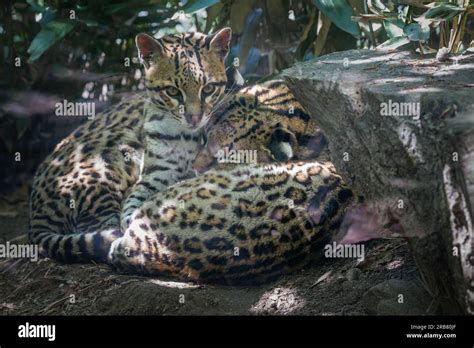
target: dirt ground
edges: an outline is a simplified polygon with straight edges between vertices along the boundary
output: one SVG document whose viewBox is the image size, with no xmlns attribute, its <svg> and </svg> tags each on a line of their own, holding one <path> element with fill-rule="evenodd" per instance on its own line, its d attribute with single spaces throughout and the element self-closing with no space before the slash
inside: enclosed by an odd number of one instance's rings
<svg viewBox="0 0 474 348">
<path fill-rule="evenodd" d="M 404 241 L 400 239 L 385 239 L 365 243 L 366 257 L 362 262 L 352 259 L 323 259 L 296 273 L 284 276 L 272 283 L 253 287 L 239 287 L 204 285 L 176 282 L 169 279 L 131 276 L 119 274 L 106 265 L 84 264 L 64 265 L 49 259 L 41 259 L 36 262 L 23 259 L 0 259 L 0 314 L 7 315 L 262 315 L 419 315 L 430 314 L 431 296 L 426 292 L 414 262 Z M 0 205 L 0 244 L 25 234 L 28 222 L 27 212 L 26 189 L 17 194 L 18 198 L 4 198 Z"/>
</svg>

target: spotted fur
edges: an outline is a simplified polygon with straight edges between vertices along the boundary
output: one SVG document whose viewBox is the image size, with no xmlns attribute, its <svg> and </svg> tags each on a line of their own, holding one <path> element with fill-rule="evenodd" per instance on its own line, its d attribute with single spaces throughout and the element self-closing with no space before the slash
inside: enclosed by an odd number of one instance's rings
<svg viewBox="0 0 474 348">
<path fill-rule="evenodd" d="M 118 269 L 130 273 L 167 275 L 187 280 L 235 284 L 243 284 L 265 282 L 306 265 L 323 246 L 330 241 L 342 222 L 344 210 L 352 200 L 352 192 L 342 183 L 341 178 L 328 167 L 317 162 L 300 162 L 277 165 L 247 165 L 228 170 L 212 170 L 199 177 L 179 183 L 155 195 L 133 214 L 131 223 L 123 237 L 113 242 L 110 255 L 110 263 Z"/>
<path fill-rule="evenodd" d="M 30 216 L 29 237 L 32 242 L 41 246 L 49 256 L 59 260 L 71 262 L 93 260 L 104 261 L 111 242 L 122 234 L 119 229 L 121 205 L 127 190 L 138 178 L 143 149 L 139 131 L 143 122 L 144 101 L 140 98 L 134 98 L 119 103 L 106 112 L 96 115 L 95 120 L 86 122 L 58 144 L 54 150 L 39 167 L 35 176 L 30 197 Z M 73 252 L 73 245 L 77 246 L 78 252 Z"/>
<path fill-rule="evenodd" d="M 160 103 L 171 102 L 162 95 L 161 85 L 152 79 L 163 78 L 166 71 L 159 72 L 153 67 L 157 59 L 163 60 L 164 46 L 176 44 L 174 36 L 169 42 L 148 41 L 141 51 L 148 77 L 149 100 L 137 99 L 121 103 L 94 121 L 84 125 L 62 142 L 39 169 L 33 186 L 30 236 L 32 241 L 42 245 L 51 257 L 68 262 L 94 260 L 105 261 L 125 272 L 167 275 L 189 280 L 240 284 L 267 281 L 287 272 L 303 267 L 331 237 L 341 224 L 345 208 L 352 202 L 352 192 L 343 184 L 331 165 L 315 162 L 312 158 L 324 157 L 325 141 L 322 133 L 280 80 L 247 88 L 214 103 L 214 108 L 204 112 L 201 120 L 194 115 L 170 114 L 171 104 L 167 104 L 165 119 L 173 120 L 174 125 L 161 123 Z M 197 155 L 194 166 L 200 170 L 212 166 L 218 149 L 258 150 L 258 164 L 223 165 L 200 176 L 172 184 L 187 176 L 162 167 L 170 164 L 168 155 L 156 156 L 158 148 L 183 148 L 182 140 L 198 145 L 199 139 L 185 139 L 199 133 L 198 128 L 206 127 L 207 144 Z M 129 190 L 130 195 L 124 210 L 132 219 L 120 226 L 120 206 Z M 177 165 L 189 172 L 191 164 L 187 157 Z M 204 50 L 211 46 L 213 38 L 205 37 Z M 137 195 L 145 182 L 154 186 Z M 291 161 L 284 164 L 265 164 L 278 160 Z M 174 130 L 187 125 L 191 132 Z M 306 159 L 306 162 L 291 162 L 295 159 Z M 154 183 L 170 179 L 156 187 Z M 222 52 L 213 56 L 222 59 Z M 71 198 L 76 205 L 70 208 Z M 155 140 L 162 144 L 154 147 Z M 149 53 L 161 50 L 158 55 Z"/>
<path fill-rule="evenodd" d="M 228 51 L 230 38 L 230 28 L 225 28 L 213 35 L 208 36 L 197 33 L 188 33 L 166 37 L 156 40 L 145 34 L 138 35 L 136 41 L 145 69 L 146 87 L 149 92 L 150 102 L 146 109 L 143 133 L 146 150 L 144 156 L 140 177 L 123 204 L 122 219 L 122 229 L 127 227 L 132 213 L 151 195 L 166 188 L 177 181 L 195 176 L 191 166 L 202 139 L 201 128 L 205 126 L 212 114 L 211 110 L 224 93 L 227 80 L 225 68 L 223 61 Z"/>
<path fill-rule="evenodd" d="M 211 108 L 223 93 L 226 81 L 225 68 L 223 62 L 230 38 L 230 29 L 224 29 L 213 35 L 190 33 L 167 36 L 156 40 L 144 34 L 137 35 L 137 45 L 145 68 L 147 93 L 120 103 L 81 126 L 61 142 L 39 167 L 33 183 L 30 205 L 30 221 L 29 236 L 31 241 L 40 245 L 50 257 L 67 262 L 81 262 L 90 260 L 105 261 L 111 242 L 121 235 L 121 211 L 124 211 L 122 222 L 153 192 L 158 191 L 193 173 L 190 167 L 201 140 L 201 129 L 208 122 Z"/>
<path fill-rule="evenodd" d="M 268 163 L 278 161 L 316 159 L 323 161 L 327 161 L 327 140 L 315 121 L 295 98 L 283 81 L 275 80 L 244 88 L 231 96 L 226 102 L 219 104 L 214 112 L 214 116 L 206 127 L 207 145 L 200 152 L 194 162 L 194 166 L 197 171 L 202 172 L 217 164 L 221 168 L 226 168 L 225 163 L 216 163 L 216 158 L 219 151 L 236 151 L 240 150 L 257 151 L 257 163 Z"/>
<path fill-rule="evenodd" d="M 207 172 L 201 176 L 178 183 L 153 196 L 134 213 L 131 224 L 123 236 L 112 244 L 109 262 L 119 270 L 132 273 L 167 275 L 187 280 L 233 284 L 241 284 L 265 282 L 304 266 L 329 242 L 342 223 L 345 210 L 353 200 L 352 191 L 345 186 L 329 161 L 325 164 L 311 160 L 278 164 L 267 164 L 276 160 L 275 156 L 283 153 L 286 160 L 316 158 L 325 159 L 326 147 L 324 136 L 281 81 L 274 81 L 261 85 L 245 88 L 224 103 L 207 130 L 207 144 L 199 153 L 194 164 L 196 169 L 203 171 L 216 164 L 216 154 L 225 147 L 235 150 L 257 150 L 259 164 L 218 164 L 218 168 Z M 287 108 L 290 102 L 293 108 Z"/>
</svg>

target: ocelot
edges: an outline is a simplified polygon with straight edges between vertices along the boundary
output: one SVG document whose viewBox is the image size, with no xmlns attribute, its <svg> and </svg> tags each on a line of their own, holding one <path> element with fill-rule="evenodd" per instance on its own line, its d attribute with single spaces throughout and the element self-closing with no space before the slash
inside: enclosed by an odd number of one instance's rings
<svg viewBox="0 0 474 348">
<path fill-rule="evenodd" d="M 213 107 L 223 95 L 227 80 L 224 59 L 228 50 L 231 32 L 228 27 L 212 35 L 189 33 L 166 36 L 157 40 L 145 34 L 139 34 L 135 40 L 145 69 L 147 94 L 138 96 L 122 102 L 85 123 L 57 145 L 54 151 L 39 167 L 34 179 L 30 201 L 30 220 L 29 237 L 32 242 L 40 245 L 50 257 L 69 262 L 93 260 L 105 261 L 111 242 L 122 235 L 120 223 L 126 226 L 129 215 L 152 193 L 163 189 L 181 179 L 193 175 L 191 164 L 200 144 L 202 128 L 209 119 Z"/>
<path fill-rule="evenodd" d="M 65 262 L 83 262 L 91 259 L 108 263 L 124 272 L 169 275 L 183 279 L 238 284 L 266 281 L 307 264 L 324 243 L 329 241 L 342 222 L 345 210 L 352 203 L 353 195 L 327 161 L 326 140 L 314 121 L 297 101 L 282 81 L 272 81 L 242 89 L 235 93 L 225 95 L 226 75 L 223 61 L 228 49 L 230 30 L 224 29 L 213 35 L 192 33 L 169 36 L 157 40 L 145 35 L 137 36 L 137 46 L 145 67 L 148 96 L 125 101 L 80 127 L 60 143 L 38 170 L 32 191 L 30 239 L 44 248 L 49 256 Z M 230 151 L 257 151 L 257 163 L 217 163 L 222 149 Z M 192 179 L 193 171 L 201 173 L 217 164 L 216 168 Z"/>
<path fill-rule="evenodd" d="M 198 177 L 180 182 L 153 196 L 133 214 L 131 223 L 124 236 L 111 244 L 110 263 L 118 269 L 130 273 L 168 275 L 182 279 L 230 284 L 244 284 L 265 282 L 306 265 L 336 233 L 343 221 L 345 209 L 353 202 L 353 192 L 346 187 L 330 162 L 316 162 L 314 158 L 326 159 L 324 136 L 281 81 L 275 81 L 243 89 L 224 105 L 220 114 L 210 122 L 207 131 L 207 143 L 197 156 L 194 166 L 202 172 L 215 163 L 219 166 Z M 258 164 L 236 163 L 216 163 L 217 154 L 225 147 L 231 147 L 231 151 L 257 151 Z M 288 163 L 270 164 L 277 158 L 284 159 Z"/>
</svg>

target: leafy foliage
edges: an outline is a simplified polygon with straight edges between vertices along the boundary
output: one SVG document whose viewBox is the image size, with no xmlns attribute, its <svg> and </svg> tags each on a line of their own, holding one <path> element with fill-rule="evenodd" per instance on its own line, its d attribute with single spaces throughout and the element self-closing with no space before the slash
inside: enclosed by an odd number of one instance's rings
<svg viewBox="0 0 474 348">
<path fill-rule="evenodd" d="M 36 60 L 56 42 L 63 38 L 67 34 L 73 29 L 76 23 L 73 21 L 69 21 L 65 20 L 57 21 L 53 20 L 48 22 L 43 28 L 35 37 L 29 47 L 27 51 L 30 55 L 31 60 Z"/>
<path fill-rule="evenodd" d="M 354 14 L 352 8 L 347 2 L 334 0 L 313 0 L 315 6 L 337 26 L 343 30 L 351 34 L 355 37 L 360 37 L 360 31 L 359 27 L 356 23 L 351 20 L 351 18 Z"/>
<path fill-rule="evenodd" d="M 0 100 L 10 100 L 15 90 L 36 92 L 47 97 L 96 100 L 106 102 L 127 92 L 143 90 L 141 71 L 133 38 L 141 31 L 157 35 L 190 31 L 202 31 L 208 33 L 229 25 L 233 30 L 233 39 L 228 63 L 235 63 L 248 82 L 269 79 L 298 60 L 306 60 L 334 51 L 355 48 L 374 48 L 397 49 L 410 47 L 421 52 L 446 46 L 455 55 L 472 46 L 473 6 L 468 0 L 433 1 L 417 0 L 245 0 L 17 0 L 3 0 L 0 6 L 0 51 L 5 62 L 0 66 Z M 19 138 L 28 136 L 32 125 L 32 114 L 22 114 L 16 104 L 9 108 L 0 107 L 0 127 L 8 122 L 17 131 L 7 131 L 5 126 L 0 139 L 0 147 L 12 149 Z"/>
<path fill-rule="evenodd" d="M 40 71 L 48 72 L 49 68 L 43 69 L 55 57 L 54 63 L 61 65 L 75 63 L 89 70 L 102 71 L 92 63 L 98 61 L 97 55 L 105 54 L 109 70 L 119 69 L 124 71 L 123 58 L 134 56 L 133 36 L 142 31 L 160 35 L 168 33 L 196 30 L 208 32 L 230 25 L 234 29 L 233 58 L 238 58 L 246 75 L 263 77 L 276 72 L 298 60 L 307 59 L 339 49 L 335 43 L 340 41 L 346 32 L 353 39 L 343 40 L 348 44 L 341 49 L 357 47 L 374 47 L 382 42 L 381 47 L 396 47 L 409 41 L 426 42 L 435 36 L 448 40 L 454 53 L 468 47 L 470 42 L 464 43 L 464 47 L 459 47 L 467 20 L 474 10 L 467 0 L 437 1 L 409 0 L 401 2 L 397 0 L 280 0 L 187 0 L 182 1 L 144 0 L 129 1 L 125 0 L 79 0 L 26 0 L 26 2 L 16 1 L 7 1 L 0 11 L 5 20 L 0 33 L 0 44 L 8 63 L 16 56 L 42 67 Z M 456 23 L 457 39 L 446 38 L 446 34 Z M 38 82 L 30 76 L 23 76 L 30 86 Z"/>
<path fill-rule="evenodd" d="M 460 53 L 472 46 L 472 30 L 467 36 L 465 31 L 467 20 L 474 12 L 474 7 L 469 0 L 442 0 L 434 1 L 414 0 L 404 1 L 405 6 L 399 5 L 399 1 L 393 0 L 368 0 L 368 6 L 373 13 L 359 16 L 357 20 L 368 22 L 383 21 L 383 27 L 390 38 L 378 47 L 383 48 L 398 48 L 409 42 L 417 42 L 419 46 L 418 51 L 422 54 L 426 51 L 430 52 L 443 47 L 448 47 L 451 53 Z"/>
</svg>

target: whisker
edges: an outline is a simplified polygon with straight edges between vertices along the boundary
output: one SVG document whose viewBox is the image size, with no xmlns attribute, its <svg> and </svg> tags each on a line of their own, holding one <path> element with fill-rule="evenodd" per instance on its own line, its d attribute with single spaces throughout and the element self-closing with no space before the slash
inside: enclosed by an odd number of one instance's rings
<svg viewBox="0 0 474 348">
<path fill-rule="evenodd" d="M 226 92 L 228 93 L 224 93 L 219 100 L 213 107 L 209 115 L 209 118 L 216 114 L 217 112 L 221 112 L 222 110 L 220 109 L 221 107 L 222 106 L 232 99 L 234 95 L 234 93 L 230 92 Z"/>
<path fill-rule="evenodd" d="M 153 102 L 152 98 L 147 95 L 145 91 L 145 93 L 139 93 L 136 92 L 132 93 L 133 98 L 134 97 L 137 97 L 147 102 L 153 103 L 153 104 L 158 106 L 157 104 Z M 161 108 L 158 109 L 166 116 L 175 116 L 173 113 L 168 110 Z"/>
</svg>

